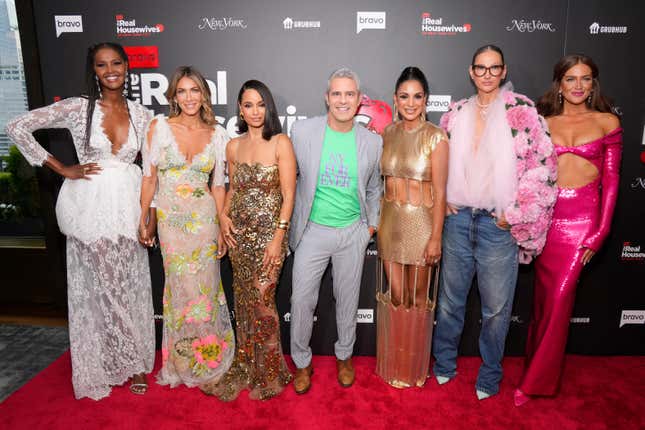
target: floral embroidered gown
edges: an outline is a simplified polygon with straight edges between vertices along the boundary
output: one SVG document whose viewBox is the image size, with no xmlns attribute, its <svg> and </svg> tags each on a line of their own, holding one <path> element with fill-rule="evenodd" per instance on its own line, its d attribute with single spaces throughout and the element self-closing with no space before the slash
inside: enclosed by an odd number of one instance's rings
<svg viewBox="0 0 645 430">
<path fill-rule="evenodd" d="M 190 387 L 218 380 L 229 369 L 234 353 L 234 337 L 219 271 L 219 262 L 216 258 L 218 227 L 215 202 L 207 186 L 212 171 L 212 186 L 224 186 L 225 147 L 228 137 L 222 126 L 214 126 L 212 138 L 201 153 L 196 154 L 190 163 L 179 150 L 167 120 L 160 114 L 157 119 L 149 151 L 146 155 L 147 163 L 157 166 L 158 184 L 156 198 L 158 229 L 165 273 L 165 285 L 163 299 L 163 316 L 162 367 L 157 376 L 157 383 L 174 387 L 182 383 Z"/>
<path fill-rule="evenodd" d="M 238 232 L 234 236 L 238 246 L 229 250 L 233 268 L 237 345 L 236 357 L 230 370 L 219 383 L 200 387 L 205 393 L 215 395 L 225 401 L 234 400 L 242 390 L 248 388 L 252 399 L 268 399 L 280 393 L 293 377 L 286 365 L 281 347 L 279 319 L 275 302 L 275 292 L 281 265 L 274 266 L 267 272 L 262 272 L 262 264 L 265 248 L 273 238 L 282 204 L 278 165 L 264 166 L 258 163 L 253 164 L 237 163 L 234 175 L 231 179 L 236 188 L 231 200 L 231 219 Z M 288 234 L 285 234 L 282 246 L 282 262 L 286 255 Z"/>
<path fill-rule="evenodd" d="M 122 384 L 134 374 L 151 372 L 154 364 L 154 323 L 148 254 L 145 248 L 138 243 L 137 234 L 140 212 L 141 169 L 133 163 L 140 150 L 140 142 L 153 113 L 138 103 L 127 101 L 131 122 L 127 140 L 116 153 L 112 153 L 112 144 L 102 128 L 104 115 L 100 105 L 96 104 L 93 112 L 89 142 L 85 145 L 85 130 L 87 122 L 87 98 L 74 97 L 26 113 L 10 121 L 7 126 L 7 132 L 30 164 L 42 166 L 50 154 L 33 138 L 32 131 L 45 128 L 67 128 L 71 133 L 79 163 L 97 162 L 102 168 L 101 172 L 90 179 L 65 179 L 58 196 L 56 207 L 58 225 L 66 239 L 68 316 L 74 396 L 78 399 L 85 397 L 98 400 L 109 395 L 112 386 Z"/>
</svg>

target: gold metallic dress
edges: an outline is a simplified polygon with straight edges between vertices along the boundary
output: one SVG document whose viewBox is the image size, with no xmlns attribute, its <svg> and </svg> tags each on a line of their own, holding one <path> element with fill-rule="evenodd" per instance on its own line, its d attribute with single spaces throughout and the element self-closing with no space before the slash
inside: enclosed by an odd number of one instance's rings
<svg viewBox="0 0 645 430">
<path fill-rule="evenodd" d="M 238 232 L 234 236 L 238 246 L 229 250 L 233 268 L 234 282 L 233 282 L 237 345 L 233 365 L 220 382 L 200 387 L 205 393 L 215 395 L 225 401 L 234 400 L 242 390 L 248 388 L 252 399 L 268 399 L 280 393 L 293 378 L 285 362 L 281 349 L 279 319 L 275 302 L 275 291 L 282 264 L 274 266 L 267 272 L 262 272 L 262 262 L 265 248 L 273 238 L 282 204 L 278 166 L 272 165 L 238 163 L 232 180 L 235 190 L 231 202 L 231 219 Z M 287 255 L 287 233 L 282 243 L 281 261 Z"/>
<path fill-rule="evenodd" d="M 447 140 L 445 134 L 437 127 L 425 121 L 414 130 L 404 130 L 402 122 L 396 122 L 384 130 L 383 138 L 384 144 L 381 166 L 383 176 L 393 184 L 393 190 L 387 189 L 381 204 L 381 212 L 377 243 L 379 254 L 379 273 L 377 279 L 377 374 L 390 384 L 398 388 L 423 385 L 428 374 L 438 275 L 438 265 L 426 267 L 424 252 L 432 231 L 432 201 L 423 201 L 423 195 L 432 195 L 423 189 L 431 186 L 431 153 L 440 141 Z M 401 289 L 414 290 L 412 306 L 393 305 L 391 282 L 384 273 L 385 268 L 391 277 L 397 270 L 401 271 Z M 398 188 L 395 179 L 403 179 L 405 183 L 405 195 L 396 195 Z M 418 189 L 418 202 L 410 199 L 410 187 L 413 183 Z M 416 291 L 423 288 L 424 302 L 416 302 Z M 422 271 L 428 275 L 416 277 Z"/>
</svg>

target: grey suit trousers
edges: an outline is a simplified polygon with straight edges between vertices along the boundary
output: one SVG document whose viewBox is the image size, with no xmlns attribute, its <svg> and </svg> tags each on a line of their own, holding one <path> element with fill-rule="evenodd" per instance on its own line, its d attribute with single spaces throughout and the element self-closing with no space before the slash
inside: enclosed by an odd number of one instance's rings
<svg viewBox="0 0 645 430">
<path fill-rule="evenodd" d="M 356 318 L 365 253 L 370 237 L 367 224 L 360 220 L 348 227 L 338 228 L 323 226 L 309 221 L 294 256 L 292 284 L 290 332 L 291 338 L 291 357 L 298 368 L 308 367 L 313 354 L 309 345 L 312 333 L 314 313 L 318 300 L 322 276 L 331 259 L 332 264 L 333 292 L 336 303 L 336 319 L 338 338 L 335 344 L 335 354 L 337 358 L 343 360 L 352 356 L 354 343 L 356 338 Z"/>
</svg>

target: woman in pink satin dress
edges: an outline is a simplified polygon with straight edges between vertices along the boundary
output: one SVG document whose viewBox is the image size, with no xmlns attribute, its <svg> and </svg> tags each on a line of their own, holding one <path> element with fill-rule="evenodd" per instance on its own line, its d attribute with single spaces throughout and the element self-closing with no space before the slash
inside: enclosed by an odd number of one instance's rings
<svg viewBox="0 0 645 430">
<path fill-rule="evenodd" d="M 618 190 L 622 140 L 622 132 L 618 118 L 612 113 L 610 103 L 601 95 L 598 79 L 598 68 L 590 58 L 584 55 L 566 55 L 554 66 L 552 87 L 539 101 L 538 110 L 547 120 L 558 159 L 558 194 L 551 225 L 543 252 L 536 260 L 533 313 L 527 340 L 527 357 L 523 376 L 513 398 L 517 407 L 524 404 L 534 396 L 554 396 L 558 390 L 563 364 L 569 321 L 574 303 L 576 286 L 582 269 L 599 249 L 609 232 Z"/>
</svg>

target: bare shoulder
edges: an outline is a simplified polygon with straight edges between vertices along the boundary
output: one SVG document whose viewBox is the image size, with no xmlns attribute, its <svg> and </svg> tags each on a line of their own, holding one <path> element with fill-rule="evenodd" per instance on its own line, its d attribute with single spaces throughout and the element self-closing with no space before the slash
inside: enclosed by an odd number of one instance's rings
<svg viewBox="0 0 645 430">
<path fill-rule="evenodd" d="M 620 127 L 620 120 L 615 114 L 607 112 L 599 112 L 595 114 L 597 122 L 601 125 L 601 126 L 605 134 L 607 134 L 616 129 Z"/>
<path fill-rule="evenodd" d="M 276 143 L 279 147 L 287 145 L 291 147 L 292 143 L 290 139 L 287 134 L 283 133 L 276 134 L 278 135 L 273 136 L 272 140 L 275 139 Z"/>
</svg>

